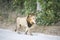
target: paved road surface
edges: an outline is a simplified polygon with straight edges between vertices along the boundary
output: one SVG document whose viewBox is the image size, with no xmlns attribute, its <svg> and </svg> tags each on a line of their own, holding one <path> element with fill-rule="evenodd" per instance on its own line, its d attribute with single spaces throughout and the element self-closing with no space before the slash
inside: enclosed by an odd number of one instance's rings
<svg viewBox="0 0 60 40">
<path fill-rule="evenodd" d="M 8 30 L 4 29 L 0 29 L 0 40 L 60 40 L 60 36 L 55 36 L 43 34 L 37 33 L 33 33 L 33 36 L 29 35 L 25 35 L 24 33 L 20 34 L 18 34 L 15 32 Z"/>
</svg>

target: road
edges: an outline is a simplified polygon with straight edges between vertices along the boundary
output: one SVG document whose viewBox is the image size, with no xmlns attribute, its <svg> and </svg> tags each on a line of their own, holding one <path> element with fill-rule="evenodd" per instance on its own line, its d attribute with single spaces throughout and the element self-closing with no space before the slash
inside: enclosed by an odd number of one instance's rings
<svg viewBox="0 0 60 40">
<path fill-rule="evenodd" d="M 19 34 L 13 31 L 5 29 L 0 29 L 0 40 L 60 40 L 60 36 L 55 36 L 49 35 L 38 33 L 33 33 L 33 35 L 26 35 L 23 33 L 21 33 Z"/>
</svg>

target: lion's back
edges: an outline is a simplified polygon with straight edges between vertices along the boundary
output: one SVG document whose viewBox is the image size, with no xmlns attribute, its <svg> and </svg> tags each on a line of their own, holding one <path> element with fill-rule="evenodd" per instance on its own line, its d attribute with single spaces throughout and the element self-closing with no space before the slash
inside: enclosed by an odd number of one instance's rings
<svg viewBox="0 0 60 40">
<path fill-rule="evenodd" d="M 21 25 L 20 24 L 23 26 L 27 26 L 27 24 L 26 17 L 17 17 L 17 21 L 16 19 L 17 23 L 17 25 Z"/>
</svg>

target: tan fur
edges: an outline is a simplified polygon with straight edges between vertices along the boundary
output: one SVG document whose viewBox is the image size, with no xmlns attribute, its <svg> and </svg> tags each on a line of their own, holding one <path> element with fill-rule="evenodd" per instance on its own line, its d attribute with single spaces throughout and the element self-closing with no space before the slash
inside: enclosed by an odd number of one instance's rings
<svg viewBox="0 0 60 40">
<path fill-rule="evenodd" d="M 32 24 L 33 24 L 33 20 L 35 20 L 35 17 L 34 19 L 32 18 L 36 16 L 32 14 L 30 14 L 29 16 L 28 14 L 27 21 L 30 22 Z"/>
<path fill-rule="evenodd" d="M 30 14 L 26 17 L 21 17 L 23 18 L 17 17 L 16 24 L 17 22 L 17 25 L 16 30 L 14 30 L 18 32 L 21 26 L 25 26 L 26 28 L 25 33 L 27 34 L 29 32 L 31 34 L 30 30 L 32 27 L 29 28 L 27 22 L 28 22 L 32 25 L 35 23 L 32 21 L 36 21 L 32 18 L 35 16 Z"/>
</svg>

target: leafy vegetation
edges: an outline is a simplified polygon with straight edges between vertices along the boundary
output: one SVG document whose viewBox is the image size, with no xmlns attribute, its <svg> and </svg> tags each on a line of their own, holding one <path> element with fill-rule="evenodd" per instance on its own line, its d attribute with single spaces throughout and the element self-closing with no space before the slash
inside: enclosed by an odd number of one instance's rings
<svg viewBox="0 0 60 40">
<path fill-rule="evenodd" d="M 21 14 L 27 15 L 28 14 L 31 12 L 36 13 L 37 16 L 36 17 L 37 21 L 36 19 L 37 23 L 37 24 L 42 25 L 51 25 L 59 21 L 60 21 L 60 0 L 4 0 L 0 0 L 0 8 L 1 6 L 4 11 L 4 9 L 7 10 L 16 11 L 20 13 Z M 36 11 L 37 5 L 37 1 L 39 2 L 41 7 L 41 11 Z M 1 7 L 0 9 L 1 10 Z M 0 13 L 1 15 L 1 12 Z"/>
<path fill-rule="evenodd" d="M 59 6 L 60 2 L 59 0 L 39 0 L 40 4 L 41 4 L 42 10 L 40 13 L 39 11 L 37 17 L 37 21 L 38 23 L 36 24 L 47 25 L 51 25 L 52 23 L 56 23 L 59 19 L 60 21 L 60 14 L 59 9 L 60 11 L 59 7 L 60 9 L 60 4 Z"/>
</svg>

